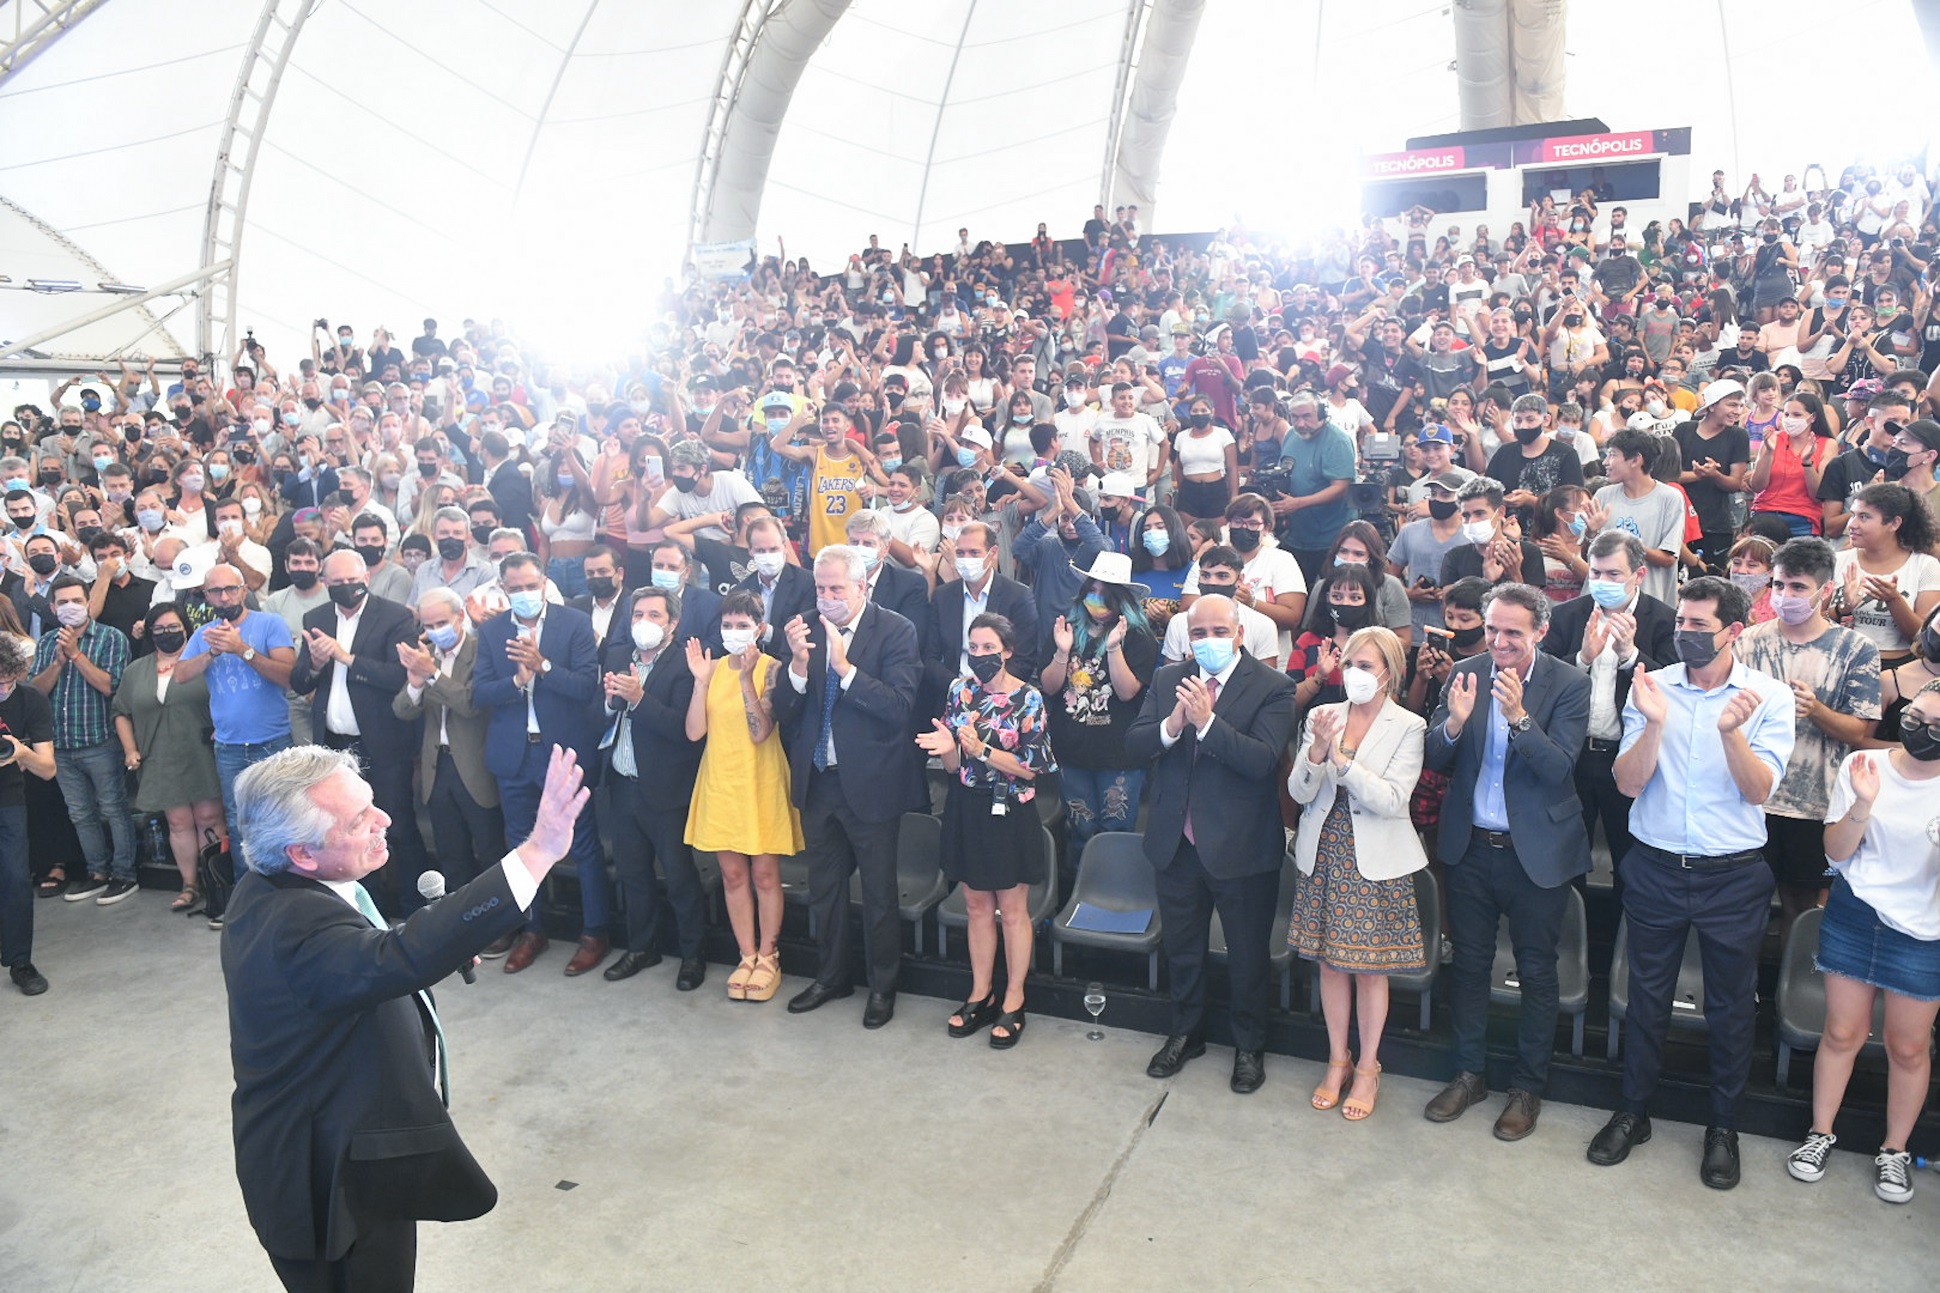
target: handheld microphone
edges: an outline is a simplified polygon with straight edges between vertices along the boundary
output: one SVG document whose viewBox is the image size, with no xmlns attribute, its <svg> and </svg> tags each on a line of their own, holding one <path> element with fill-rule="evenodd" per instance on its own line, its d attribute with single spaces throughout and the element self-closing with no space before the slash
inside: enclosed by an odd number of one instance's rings
<svg viewBox="0 0 1940 1293">
<path fill-rule="evenodd" d="M 417 882 L 417 889 L 428 905 L 446 897 L 446 882 L 441 872 L 433 870 L 421 874 Z M 476 978 L 472 965 L 468 959 L 460 970 L 461 978 L 468 984 L 475 984 Z"/>
</svg>

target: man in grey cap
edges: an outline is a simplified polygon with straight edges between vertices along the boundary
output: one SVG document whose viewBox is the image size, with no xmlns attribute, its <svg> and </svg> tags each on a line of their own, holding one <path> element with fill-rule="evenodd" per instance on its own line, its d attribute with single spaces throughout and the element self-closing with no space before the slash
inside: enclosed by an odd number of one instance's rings
<svg viewBox="0 0 1940 1293">
<path fill-rule="evenodd" d="M 1473 473 L 1458 467 L 1451 467 L 1420 482 L 1426 489 L 1427 516 L 1404 523 L 1388 551 L 1388 571 L 1402 580 L 1407 589 L 1417 641 L 1426 627 L 1442 627 L 1440 574 L 1445 554 L 1465 544 L 1459 512 L 1459 492 L 1475 478 Z"/>
</svg>

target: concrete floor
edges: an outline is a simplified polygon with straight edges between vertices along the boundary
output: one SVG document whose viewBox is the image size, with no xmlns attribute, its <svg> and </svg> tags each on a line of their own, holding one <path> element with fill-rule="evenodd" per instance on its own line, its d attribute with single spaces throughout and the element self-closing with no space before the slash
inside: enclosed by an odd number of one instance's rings
<svg viewBox="0 0 1940 1293">
<path fill-rule="evenodd" d="M 511 980 L 488 964 L 474 988 L 452 981 L 440 995 L 454 1056 L 455 1120 L 502 1193 L 497 1211 L 472 1224 L 421 1227 L 420 1288 L 868 1290 L 1416 1289 L 1825 1288 L 1832 1259 L 1871 1289 L 1910 1289 L 1930 1282 L 1940 1180 L 1922 1172 L 1913 1204 L 1893 1208 L 1872 1197 L 1870 1156 L 1840 1153 L 1820 1186 L 1800 1186 L 1782 1171 L 1787 1142 L 1746 1138 L 1744 1185 L 1719 1195 L 1696 1181 L 1701 1130 L 1659 1121 L 1654 1140 L 1616 1170 L 1589 1167 L 1582 1153 L 1603 1112 L 1551 1104 L 1535 1137 L 1511 1147 L 1489 1137 L 1499 1100 L 1449 1128 L 1420 1118 L 1431 1084 L 1391 1077 L 1372 1121 L 1356 1126 L 1305 1105 L 1321 1066 L 1271 1056 L 1266 1088 L 1248 1099 L 1227 1092 L 1230 1051 L 1217 1047 L 1166 1085 L 1142 1075 L 1154 1038 L 1107 1028 L 1107 1041 L 1087 1042 L 1084 1024 L 1038 1016 L 1014 1052 L 944 1037 L 947 1003 L 905 994 L 890 1028 L 862 1031 L 860 996 L 799 1019 L 782 1010 L 797 977 L 767 1006 L 728 1003 L 718 966 L 700 993 L 676 994 L 671 961 L 624 984 L 564 980 L 558 942 L 529 972 Z M 0 985 L 0 1284 L 7 1293 L 273 1289 L 277 1286 L 246 1222 L 232 1172 L 226 1018 L 214 933 L 166 912 L 167 894 L 146 890 L 119 907 L 40 902 L 36 959 L 54 987 L 35 1000 Z"/>
</svg>

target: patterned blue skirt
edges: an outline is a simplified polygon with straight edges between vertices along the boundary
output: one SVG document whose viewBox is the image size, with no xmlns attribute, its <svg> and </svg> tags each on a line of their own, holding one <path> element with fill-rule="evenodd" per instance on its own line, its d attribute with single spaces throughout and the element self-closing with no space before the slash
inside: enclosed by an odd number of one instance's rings
<svg viewBox="0 0 1940 1293">
<path fill-rule="evenodd" d="M 1342 972 L 1361 974 L 1413 973 L 1426 969 L 1427 961 L 1413 880 L 1411 876 L 1375 881 L 1361 876 L 1354 857 L 1352 819 L 1346 790 L 1340 787 L 1321 827 L 1314 874 L 1303 877 L 1296 895 L 1287 941 L 1303 959 L 1317 961 Z"/>
</svg>

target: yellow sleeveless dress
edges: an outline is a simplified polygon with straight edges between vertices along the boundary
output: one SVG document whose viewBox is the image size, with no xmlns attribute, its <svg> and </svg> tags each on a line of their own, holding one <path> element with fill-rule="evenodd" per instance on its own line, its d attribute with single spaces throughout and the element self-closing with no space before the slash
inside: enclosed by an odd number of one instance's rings
<svg viewBox="0 0 1940 1293">
<path fill-rule="evenodd" d="M 706 698 L 708 732 L 685 831 L 685 843 L 698 850 L 789 856 L 804 848 L 799 815 L 790 798 L 790 775 L 785 748 L 779 728 L 758 746 L 751 741 L 740 689 L 740 675 L 726 662 L 719 663 L 709 683 Z M 762 696 L 774 685 L 788 685 L 778 676 L 785 665 L 763 656 L 755 691 Z"/>
</svg>

